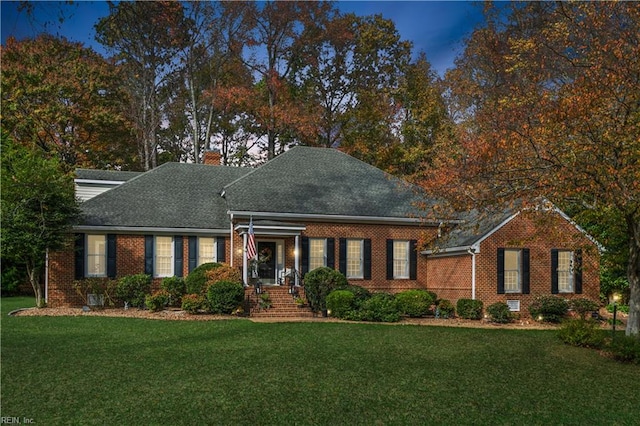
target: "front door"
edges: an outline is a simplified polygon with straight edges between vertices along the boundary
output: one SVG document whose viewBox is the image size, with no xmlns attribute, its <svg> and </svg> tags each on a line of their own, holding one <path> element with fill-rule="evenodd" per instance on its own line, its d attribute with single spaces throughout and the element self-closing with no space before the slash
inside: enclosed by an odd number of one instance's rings
<svg viewBox="0 0 640 426">
<path fill-rule="evenodd" d="M 276 261 L 277 257 L 276 246 L 276 242 L 257 242 L 258 260 L 258 276 L 263 284 L 276 284 Z"/>
</svg>

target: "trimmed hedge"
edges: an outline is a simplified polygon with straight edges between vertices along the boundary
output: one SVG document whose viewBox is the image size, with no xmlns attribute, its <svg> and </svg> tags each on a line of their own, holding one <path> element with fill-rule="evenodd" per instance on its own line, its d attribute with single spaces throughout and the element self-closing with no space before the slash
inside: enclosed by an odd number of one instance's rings
<svg viewBox="0 0 640 426">
<path fill-rule="evenodd" d="M 364 321 L 389 322 L 396 322 L 400 320 L 401 316 L 396 299 L 392 294 L 384 293 L 373 293 L 370 298 L 363 302 L 359 315 L 360 319 Z"/>
<path fill-rule="evenodd" d="M 425 316 L 431 311 L 431 307 L 435 301 L 426 290 L 408 290 L 400 292 L 395 295 L 399 310 L 402 315 L 415 318 Z"/>
<path fill-rule="evenodd" d="M 167 277 L 162 280 L 160 287 L 168 293 L 169 297 L 168 305 L 172 306 L 180 306 L 181 297 L 185 294 L 186 288 L 185 284 L 184 279 L 180 277 L 175 276 L 173 277 Z"/>
<path fill-rule="evenodd" d="M 128 302 L 132 307 L 143 307 L 146 295 L 151 292 L 151 283 L 152 279 L 150 275 L 142 274 L 136 274 L 123 277 L 118 280 L 115 293 L 117 298 L 124 302 Z"/>
<path fill-rule="evenodd" d="M 207 292 L 207 299 L 210 311 L 213 313 L 222 314 L 230 314 L 243 304 L 245 294 L 243 285 L 240 283 L 229 281 L 219 281 L 209 286 Z"/>
<path fill-rule="evenodd" d="M 153 312 L 161 311 L 169 304 L 170 296 L 169 292 L 165 290 L 159 290 L 151 294 L 146 296 L 145 300 L 145 304 L 148 309 Z"/>
<path fill-rule="evenodd" d="M 483 303 L 481 300 L 467 299 L 459 299 L 456 304 L 456 308 L 458 316 L 465 319 L 469 319 L 478 320 L 482 318 L 483 308 Z"/>
<path fill-rule="evenodd" d="M 558 323 L 568 314 L 569 305 L 567 301 L 557 296 L 539 296 L 535 298 L 533 303 L 528 307 L 531 317 L 536 320 L 540 320 L 544 322 Z"/>
<path fill-rule="evenodd" d="M 354 310 L 356 296 L 351 290 L 334 290 L 327 296 L 326 301 L 327 310 L 329 311 L 330 316 L 341 319 L 346 319 L 349 313 Z"/>
<path fill-rule="evenodd" d="M 491 322 L 500 323 L 508 323 L 512 321 L 514 317 L 513 313 L 510 311 L 509 307 L 506 303 L 502 302 L 497 302 L 488 306 L 486 310 Z"/>
<path fill-rule="evenodd" d="M 207 289 L 206 287 L 207 277 L 206 272 L 219 267 L 223 265 L 220 263 L 204 263 L 196 268 L 188 274 L 185 280 L 186 289 L 186 293 L 191 294 L 206 294 Z"/>
</svg>

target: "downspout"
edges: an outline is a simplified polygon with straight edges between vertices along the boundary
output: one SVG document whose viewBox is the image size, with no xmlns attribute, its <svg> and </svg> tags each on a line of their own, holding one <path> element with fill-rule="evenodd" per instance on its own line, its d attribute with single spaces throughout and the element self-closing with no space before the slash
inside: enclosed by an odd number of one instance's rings
<svg viewBox="0 0 640 426">
<path fill-rule="evenodd" d="M 234 265 L 234 232 L 233 217 L 233 213 L 230 213 L 230 266 L 233 267 Z"/>
<path fill-rule="evenodd" d="M 296 234 L 295 239 L 294 262 L 294 268 L 296 272 L 294 275 L 295 284 L 296 286 L 300 285 L 299 280 L 299 274 L 298 274 L 300 267 L 299 262 L 300 264 L 300 249 L 299 244 L 300 236 Z"/>
<path fill-rule="evenodd" d="M 471 297 L 474 301 L 476 298 L 476 253 L 474 248 L 470 248 L 467 252 L 471 255 L 472 265 L 472 272 L 471 276 L 472 284 L 472 295 Z"/>
</svg>

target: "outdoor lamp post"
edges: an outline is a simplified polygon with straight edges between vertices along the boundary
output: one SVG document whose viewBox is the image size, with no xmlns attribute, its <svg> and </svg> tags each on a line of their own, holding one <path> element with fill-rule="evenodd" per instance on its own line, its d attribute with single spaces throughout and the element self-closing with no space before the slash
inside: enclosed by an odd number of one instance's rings
<svg viewBox="0 0 640 426">
<path fill-rule="evenodd" d="M 617 303 L 619 296 L 618 294 L 614 294 L 613 297 L 613 317 L 612 334 L 612 338 L 615 338 L 615 333 L 617 317 Z"/>
</svg>

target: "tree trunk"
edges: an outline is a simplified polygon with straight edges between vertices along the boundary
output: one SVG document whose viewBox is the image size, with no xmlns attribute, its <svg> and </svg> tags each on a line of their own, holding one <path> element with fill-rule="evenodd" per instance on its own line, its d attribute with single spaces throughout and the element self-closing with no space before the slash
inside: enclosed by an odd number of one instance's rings
<svg viewBox="0 0 640 426">
<path fill-rule="evenodd" d="M 45 306 L 45 300 L 43 299 L 42 288 L 40 283 L 40 279 L 39 268 L 29 264 L 26 265 L 29 279 L 33 289 L 36 300 L 36 307 L 40 308 Z"/>
<path fill-rule="evenodd" d="M 640 221 L 635 221 L 633 215 L 627 215 L 627 221 L 629 232 L 629 258 L 627 270 L 627 276 L 630 288 L 629 311 L 628 321 L 626 331 L 626 336 L 634 336 L 640 339 Z"/>
</svg>

